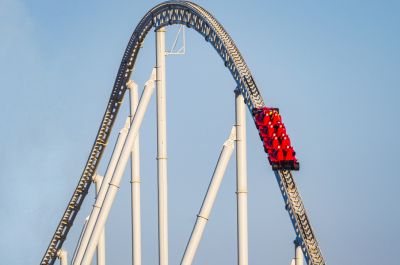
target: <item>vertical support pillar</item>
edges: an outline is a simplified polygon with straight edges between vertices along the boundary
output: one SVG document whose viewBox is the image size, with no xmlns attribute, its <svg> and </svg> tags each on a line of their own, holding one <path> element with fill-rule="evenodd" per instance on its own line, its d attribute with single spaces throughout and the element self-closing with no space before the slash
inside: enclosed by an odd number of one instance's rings
<svg viewBox="0 0 400 265">
<path fill-rule="evenodd" d="M 295 265 L 303 265 L 303 263 L 304 259 L 302 250 L 300 242 L 297 238 L 294 242 L 295 248 Z"/>
<path fill-rule="evenodd" d="M 102 230 L 97 247 L 97 265 L 105 265 L 105 229 Z M 102 176 L 98 175 L 96 175 L 94 180 L 96 187 L 96 197 L 97 197 L 100 191 L 101 186 L 104 178 Z"/>
<path fill-rule="evenodd" d="M 235 96 L 236 140 L 236 164 L 237 186 L 237 238 L 238 260 L 238 265 L 248 265 L 248 238 L 247 195 L 247 161 L 246 138 L 246 113 L 244 99 L 239 90 L 235 90 Z"/>
<path fill-rule="evenodd" d="M 166 127 L 166 105 L 165 70 L 165 28 L 161 28 L 156 31 L 156 75 L 157 97 L 157 161 L 158 183 L 158 226 L 159 248 L 159 265 L 168 265 L 168 225 L 167 180 L 167 150 Z"/>
<path fill-rule="evenodd" d="M 199 213 L 194 227 L 181 262 L 181 265 L 191 265 L 195 255 L 211 212 L 221 183 L 234 148 L 234 140 L 236 136 L 235 128 L 233 128 L 229 137 L 224 144 L 222 149 L 215 169 L 210 183 L 205 197 Z"/>
<path fill-rule="evenodd" d="M 141 265 L 141 215 L 140 192 L 140 171 L 139 138 L 139 132 L 135 140 L 133 148 L 131 154 L 131 198 L 132 238 L 132 265 Z M 136 111 L 138 103 L 138 88 L 137 84 L 130 80 L 127 84 L 130 92 L 130 114 L 132 121 Z"/>
<path fill-rule="evenodd" d="M 140 128 L 152 94 L 154 90 L 154 70 L 150 79 L 146 84 L 144 89 L 136 112 L 127 136 L 110 182 L 109 182 L 105 197 L 99 213 L 89 241 L 82 260 L 81 265 L 89 265 L 92 259 L 102 230 L 103 230 L 110 211 L 116 195 L 119 189 L 119 185 L 129 159 L 134 142 Z"/>
<path fill-rule="evenodd" d="M 68 265 L 68 258 L 67 251 L 66 251 L 62 249 L 60 249 L 57 253 L 57 255 L 60 260 L 60 265 Z"/>
</svg>

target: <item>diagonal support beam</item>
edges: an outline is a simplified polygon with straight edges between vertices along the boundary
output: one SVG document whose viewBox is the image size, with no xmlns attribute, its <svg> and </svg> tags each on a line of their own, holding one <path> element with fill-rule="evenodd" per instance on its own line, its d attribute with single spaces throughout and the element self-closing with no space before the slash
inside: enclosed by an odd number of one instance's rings
<svg viewBox="0 0 400 265">
<path fill-rule="evenodd" d="M 92 259 L 102 230 L 103 230 L 114 200 L 118 190 L 121 179 L 127 165 L 131 151 L 149 103 L 152 94 L 154 90 L 155 70 L 153 69 L 151 77 L 146 83 L 142 96 L 125 141 L 114 171 L 111 179 L 108 185 L 105 196 L 92 233 L 82 259 L 81 265 L 89 265 Z"/>
<path fill-rule="evenodd" d="M 208 220 L 213 206 L 221 183 L 228 164 L 230 158 L 232 154 L 234 147 L 234 142 L 236 134 L 236 130 L 234 126 L 230 135 L 224 144 L 221 152 L 215 169 L 210 183 L 205 197 L 199 213 L 194 227 L 181 262 L 181 265 L 191 265 L 203 234 L 206 224 Z"/>
<path fill-rule="evenodd" d="M 105 229 L 103 229 L 100 236 L 99 241 L 97 245 L 97 265 L 105 265 L 106 258 L 105 257 Z M 104 179 L 105 178 L 101 176 L 97 174 L 96 173 L 94 180 L 96 187 L 96 196 L 97 196 L 101 188 Z"/>
<path fill-rule="evenodd" d="M 72 264 L 74 263 L 76 256 L 78 250 L 81 244 L 81 241 L 86 229 L 89 218 L 89 217 L 88 215 L 85 219 L 80 235 L 78 240 L 77 244 L 73 253 L 73 257 L 71 263 Z"/>
<path fill-rule="evenodd" d="M 129 126 L 129 120 L 127 120 L 123 129 L 120 130 L 115 146 L 104 177 L 102 183 L 98 192 L 97 191 L 97 196 L 91 212 L 86 223 L 86 226 L 84 230 L 77 250 L 72 263 L 74 265 L 78 265 L 81 263 L 84 253 L 89 241 L 90 237 L 92 233 L 98 216 L 106 194 L 108 185 L 114 172 L 116 165 L 126 138 Z"/>
</svg>

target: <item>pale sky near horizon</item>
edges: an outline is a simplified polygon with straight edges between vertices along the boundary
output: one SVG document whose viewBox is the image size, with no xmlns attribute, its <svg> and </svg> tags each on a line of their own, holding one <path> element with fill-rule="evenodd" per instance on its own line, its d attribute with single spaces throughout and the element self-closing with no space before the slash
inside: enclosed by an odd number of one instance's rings
<svg viewBox="0 0 400 265">
<path fill-rule="evenodd" d="M 267 105 L 279 107 L 301 164 L 301 170 L 294 175 L 327 264 L 396 264 L 400 247 L 398 192 L 400 177 L 398 172 L 400 123 L 398 104 L 400 97 L 400 1 L 228 1 L 203 1 L 196 1 L 214 15 L 229 33 L 240 50 L 253 74 Z M 55 1 L 0 0 L 0 78 L 2 102 L 0 109 L 2 116 L 0 135 L 0 264 L 39 264 L 84 167 L 104 111 L 122 55 L 133 29 L 145 13 L 159 1 Z M 186 29 L 186 56 L 167 57 L 167 117 L 168 121 L 170 264 L 179 263 L 223 143 L 228 136 L 234 120 L 234 81 L 213 48 L 196 32 Z M 250 264 L 289 264 L 293 254 L 294 233 L 273 173 L 269 167 L 254 125 L 248 118 L 249 228 Z M 195 264 L 234 264 L 236 260 L 235 162 L 232 158 L 194 263 Z M 155 103 L 153 98 L 141 130 L 141 151 L 143 246 L 143 264 L 157 264 L 157 243 Z M 130 197 L 129 177 L 126 173 L 107 224 L 107 264 L 130 264 Z M 139 56 L 133 78 L 142 87 L 155 63 L 154 34 L 150 33 Z M 88 215 L 94 195 L 89 193 L 64 246 L 71 256 L 84 219 Z M 115 134 L 121 127 L 128 113 L 123 106 L 107 151 L 98 172 L 103 174 Z M 167 46 L 171 45 L 177 27 L 170 27 L 167 33 Z"/>
</svg>

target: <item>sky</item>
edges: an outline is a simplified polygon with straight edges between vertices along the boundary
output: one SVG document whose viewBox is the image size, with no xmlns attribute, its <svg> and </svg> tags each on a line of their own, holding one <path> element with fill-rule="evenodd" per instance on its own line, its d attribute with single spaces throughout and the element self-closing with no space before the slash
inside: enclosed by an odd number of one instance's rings
<svg viewBox="0 0 400 265">
<path fill-rule="evenodd" d="M 279 107 L 301 165 L 301 171 L 294 173 L 296 181 L 327 264 L 393 264 L 398 260 L 400 211 L 397 200 L 400 175 L 397 171 L 400 128 L 398 102 L 400 98 L 400 3 L 396 1 L 230 1 L 202 1 L 196 2 L 212 13 L 230 34 L 250 68 L 267 105 Z M 0 0 L 0 78 L 2 103 L 0 109 L 2 116 L 0 135 L 0 255 L 4 264 L 36 264 L 40 262 L 82 172 L 101 121 L 121 58 L 132 31 L 142 17 L 158 1 L 98 1 Z M 186 30 L 186 55 L 167 57 L 167 107 L 170 264 L 179 264 L 221 149 L 234 123 L 234 81 L 213 48 L 194 30 Z M 294 254 L 293 245 L 294 233 L 274 176 L 268 164 L 255 128 L 248 112 L 249 264 L 289 264 Z M 194 264 L 234 264 L 236 260 L 236 226 L 235 161 L 232 157 L 195 259 Z M 155 102 L 153 97 L 140 132 L 142 192 L 143 264 L 157 263 L 156 123 Z M 130 226 L 130 177 L 126 173 L 106 225 L 107 263 L 129 264 L 131 259 Z M 150 32 L 139 56 L 132 78 L 142 87 L 155 63 L 154 33 Z M 64 245 L 71 258 L 84 219 L 89 213 L 95 197 L 90 191 Z M 125 100 L 98 173 L 104 174 L 112 144 L 128 113 Z M 171 46 L 177 27 L 168 27 L 167 32 L 167 46 Z"/>
</svg>

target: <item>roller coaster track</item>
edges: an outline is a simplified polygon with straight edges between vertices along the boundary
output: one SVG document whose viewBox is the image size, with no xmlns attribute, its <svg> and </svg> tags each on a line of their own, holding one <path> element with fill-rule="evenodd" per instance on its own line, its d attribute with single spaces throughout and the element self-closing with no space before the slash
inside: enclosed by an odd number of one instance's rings
<svg viewBox="0 0 400 265">
<path fill-rule="evenodd" d="M 247 106 L 251 113 L 254 108 L 265 107 L 262 97 L 249 69 L 234 42 L 218 21 L 208 12 L 201 7 L 193 3 L 185 1 L 167 1 L 156 6 L 143 17 L 132 34 L 122 59 L 107 107 L 87 162 L 77 186 L 60 221 L 42 260 L 40 265 L 53 265 L 57 257 L 57 253 L 61 248 L 90 187 L 93 176 L 98 166 L 110 135 L 126 90 L 126 84 L 129 79 L 141 46 L 148 32 L 153 28 L 157 29 L 174 24 L 182 24 L 199 32 L 216 50 L 233 76 L 238 88 L 244 97 Z M 299 193 L 295 184 L 292 173 L 286 170 L 274 171 L 297 237 L 301 245 L 307 264 L 320 265 L 326 264 L 323 257 L 312 229 Z"/>
</svg>

